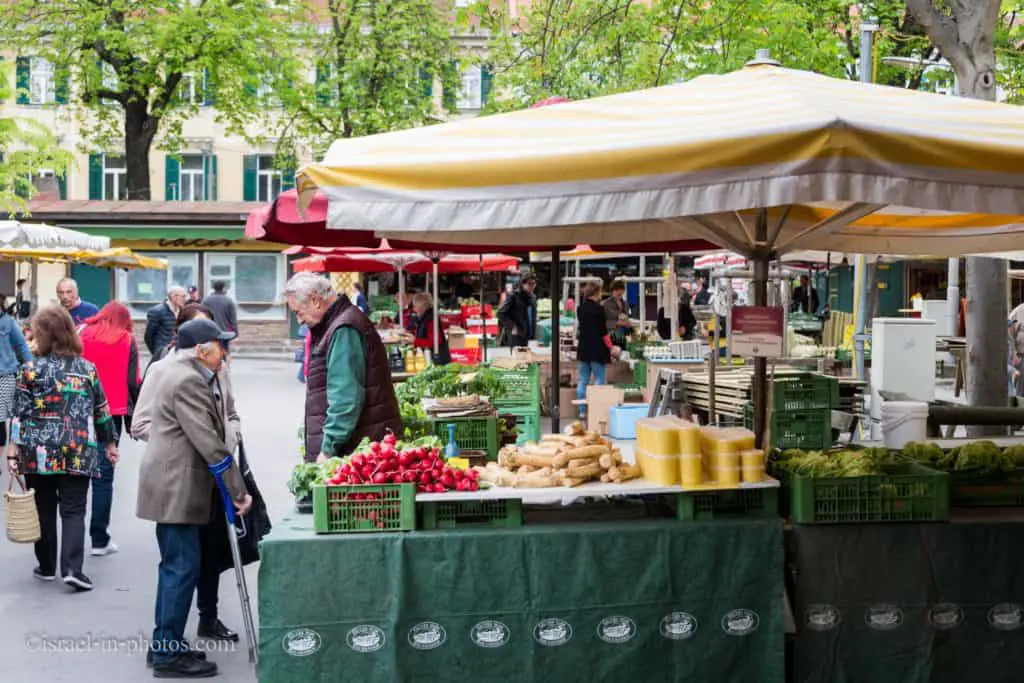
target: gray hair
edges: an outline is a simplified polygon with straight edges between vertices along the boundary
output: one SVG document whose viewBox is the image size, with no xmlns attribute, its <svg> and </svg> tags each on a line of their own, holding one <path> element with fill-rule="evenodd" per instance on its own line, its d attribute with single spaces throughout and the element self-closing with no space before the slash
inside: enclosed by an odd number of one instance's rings
<svg viewBox="0 0 1024 683">
<path fill-rule="evenodd" d="M 168 297 L 173 294 L 179 293 L 186 294 L 186 290 L 183 286 L 177 285 L 173 285 L 168 288 Z"/>
<path fill-rule="evenodd" d="M 77 292 L 78 288 L 78 284 L 76 280 L 70 277 L 64 277 L 59 280 L 57 285 L 59 289 L 61 284 L 69 284 L 73 286 Z"/>
<path fill-rule="evenodd" d="M 332 284 L 328 278 L 308 272 L 301 272 L 292 276 L 287 283 L 283 293 L 285 297 L 294 297 L 298 303 L 304 303 L 314 296 L 327 300 L 333 299 L 337 294 Z"/>
</svg>

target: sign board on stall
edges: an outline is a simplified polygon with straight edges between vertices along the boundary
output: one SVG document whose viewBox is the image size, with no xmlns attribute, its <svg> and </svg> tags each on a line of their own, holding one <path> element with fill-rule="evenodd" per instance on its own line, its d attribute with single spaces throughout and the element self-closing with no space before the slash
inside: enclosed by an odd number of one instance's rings
<svg viewBox="0 0 1024 683">
<path fill-rule="evenodd" d="M 784 312 L 781 307 L 753 306 L 737 306 L 732 309 L 732 354 L 739 356 L 757 356 L 775 359 L 783 355 L 783 339 L 785 331 Z"/>
</svg>

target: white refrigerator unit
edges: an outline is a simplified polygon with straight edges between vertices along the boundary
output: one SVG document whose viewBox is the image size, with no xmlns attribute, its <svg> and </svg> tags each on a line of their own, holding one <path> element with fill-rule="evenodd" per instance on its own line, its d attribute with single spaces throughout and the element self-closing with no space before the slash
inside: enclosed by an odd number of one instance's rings
<svg viewBox="0 0 1024 683">
<path fill-rule="evenodd" d="M 936 324 L 933 320 L 908 318 L 875 318 L 872 322 L 871 345 L 871 400 L 870 413 L 873 425 L 872 435 L 875 440 L 881 438 L 881 402 L 880 391 L 897 392 L 906 396 L 906 400 L 928 402 L 933 401 L 935 393 L 936 353 Z"/>
</svg>

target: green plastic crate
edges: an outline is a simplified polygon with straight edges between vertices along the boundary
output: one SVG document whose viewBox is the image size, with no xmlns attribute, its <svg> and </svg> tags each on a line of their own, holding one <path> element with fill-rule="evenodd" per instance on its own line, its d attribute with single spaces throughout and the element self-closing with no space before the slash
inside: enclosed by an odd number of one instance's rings
<svg viewBox="0 0 1024 683">
<path fill-rule="evenodd" d="M 505 390 L 505 394 L 494 402 L 497 410 L 532 408 L 539 409 L 541 401 L 540 376 L 539 364 L 533 363 L 522 369 L 510 370 L 497 370 L 502 385 Z"/>
<path fill-rule="evenodd" d="M 522 502 L 518 499 L 501 499 L 497 500 L 469 500 L 426 502 L 419 504 L 420 512 L 421 528 L 426 530 L 443 529 L 463 529 L 487 527 L 521 527 L 523 523 Z"/>
<path fill-rule="evenodd" d="M 460 450 L 486 451 L 488 460 L 495 461 L 499 450 L 499 443 L 497 419 L 494 415 L 489 417 L 474 417 L 452 418 L 432 421 L 433 433 L 442 441 L 443 447 L 448 445 L 448 424 L 456 424 L 455 436 L 457 444 Z"/>
<path fill-rule="evenodd" d="M 815 409 L 811 410 L 789 411 L 773 410 L 769 419 L 771 448 L 780 449 L 797 448 L 807 450 L 817 450 L 829 448 L 833 442 L 833 436 L 830 409 Z M 744 426 L 748 429 L 754 429 L 753 410 L 752 403 L 747 403 L 744 412 Z"/>
<path fill-rule="evenodd" d="M 729 516 L 758 517 L 778 517 L 778 487 L 766 488 L 738 489 L 681 493 L 676 496 L 676 516 L 679 521 L 697 521 Z"/>
<path fill-rule="evenodd" d="M 791 411 L 821 409 L 830 409 L 838 405 L 838 380 L 833 377 L 810 373 L 803 373 L 794 375 L 779 375 L 774 378 L 771 387 L 773 400 L 772 407 L 774 411 Z"/>
<path fill-rule="evenodd" d="M 843 523 L 948 521 L 950 508 L 950 479 L 948 474 L 914 464 L 908 464 L 889 474 L 860 477 L 830 478 L 817 478 L 795 475 L 790 479 L 790 519 L 792 523 L 805 525 Z"/>
<path fill-rule="evenodd" d="M 315 533 L 351 533 L 414 530 L 416 525 L 415 484 L 388 484 L 376 485 L 313 486 L 313 525 Z M 376 496 L 371 500 L 362 499 L 367 495 Z"/>
<path fill-rule="evenodd" d="M 371 310 L 384 310 L 397 311 L 398 309 L 397 295 L 374 295 L 369 297 L 368 302 Z"/>
<path fill-rule="evenodd" d="M 647 384 L 647 363 L 644 361 L 637 361 L 634 366 L 633 371 L 633 383 L 645 387 Z"/>
<path fill-rule="evenodd" d="M 1024 506 L 1024 469 L 1005 473 L 975 473 L 967 471 L 950 472 L 950 498 L 952 507 L 968 508 L 987 507 L 1017 507 Z"/>
<path fill-rule="evenodd" d="M 541 437 L 540 419 L 541 419 L 539 408 L 529 408 L 531 409 L 511 410 L 504 410 L 500 414 L 514 417 L 516 425 L 519 431 L 516 444 L 521 446 L 530 441 L 539 442 Z"/>
</svg>

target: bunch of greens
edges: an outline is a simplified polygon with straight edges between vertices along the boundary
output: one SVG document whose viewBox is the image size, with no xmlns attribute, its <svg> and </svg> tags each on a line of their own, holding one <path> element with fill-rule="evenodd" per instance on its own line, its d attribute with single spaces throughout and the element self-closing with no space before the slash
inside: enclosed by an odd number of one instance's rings
<svg viewBox="0 0 1024 683">
<path fill-rule="evenodd" d="M 301 499 L 312 495 L 312 487 L 325 481 L 344 461 L 340 458 L 331 458 L 321 463 L 310 463 L 304 462 L 297 465 L 293 468 L 288 484 L 288 489 L 296 499 Z"/>
<path fill-rule="evenodd" d="M 968 443 L 944 452 L 936 444 L 907 443 L 904 447 L 904 453 L 917 461 L 943 471 L 967 471 L 983 474 L 1012 471 L 1024 466 L 1024 445 L 1012 446 L 1002 450 L 992 441 L 983 440 Z"/>
<path fill-rule="evenodd" d="M 845 450 L 837 452 L 805 451 L 794 449 L 784 451 L 773 459 L 773 469 L 780 472 L 797 475 L 821 478 L 870 476 L 884 473 L 889 468 L 906 464 L 906 458 L 885 448 L 867 448 L 860 450 Z"/>
</svg>

